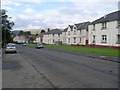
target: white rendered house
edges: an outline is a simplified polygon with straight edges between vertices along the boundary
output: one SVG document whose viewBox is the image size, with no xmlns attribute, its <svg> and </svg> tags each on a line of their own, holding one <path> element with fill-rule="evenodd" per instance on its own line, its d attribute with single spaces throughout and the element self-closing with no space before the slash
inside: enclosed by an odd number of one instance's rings
<svg viewBox="0 0 120 90">
<path fill-rule="evenodd" d="M 100 18 L 92 22 L 90 26 L 89 24 L 89 35 L 88 33 L 89 39 L 89 45 L 99 46 L 108 47 L 120 47 L 119 44 L 120 46 L 120 27 L 119 29 L 120 25 L 120 19 L 119 21 L 118 16 L 120 12 L 120 11 L 116 11 L 116 12 L 111 13 Z"/>
<path fill-rule="evenodd" d="M 62 45 L 62 31 L 59 29 L 53 29 L 43 35 L 43 43 L 48 44 L 60 44 L 61 43 Z"/>
<path fill-rule="evenodd" d="M 69 25 L 67 29 L 66 34 L 67 44 L 72 45 L 88 45 L 88 25 L 91 23 L 89 22 L 85 22 L 76 24 L 72 25 Z"/>
</svg>

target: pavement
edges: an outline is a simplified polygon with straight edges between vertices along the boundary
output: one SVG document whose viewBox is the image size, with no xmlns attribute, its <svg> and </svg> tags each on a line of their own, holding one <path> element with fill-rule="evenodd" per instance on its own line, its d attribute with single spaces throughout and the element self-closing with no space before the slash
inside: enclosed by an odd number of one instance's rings
<svg viewBox="0 0 120 90">
<path fill-rule="evenodd" d="M 3 55 L 2 68 L 2 86 L 3 90 L 5 89 L 6 90 L 8 87 L 8 89 L 11 88 L 54 88 L 52 84 L 44 77 L 40 74 L 42 73 L 38 73 L 40 72 L 36 70 L 37 69 L 33 67 L 35 66 L 33 66 L 26 60 L 24 60 L 26 59 L 19 54 L 21 53 L 8 53 L 10 54 L 5 54 Z"/>
<path fill-rule="evenodd" d="M 105 60 L 109 61 L 116 62 L 120 63 L 120 57 L 106 56 L 98 54 L 87 53 L 81 52 L 77 52 L 71 51 L 61 50 L 48 48 L 46 49 L 51 50 L 62 52 L 68 53 L 76 55 L 88 57 L 93 58 L 102 59 L 100 60 Z"/>
</svg>

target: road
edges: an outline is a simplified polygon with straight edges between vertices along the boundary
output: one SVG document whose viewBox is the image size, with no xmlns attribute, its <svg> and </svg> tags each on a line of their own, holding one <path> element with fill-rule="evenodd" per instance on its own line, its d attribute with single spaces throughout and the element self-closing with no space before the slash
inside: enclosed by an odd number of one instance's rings
<svg viewBox="0 0 120 90">
<path fill-rule="evenodd" d="M 3 84 L 3 88 L 118 88 L 118 63 L 109 61 L 102 60 L 94 58 L 85 57 L 71 54 L 70 53 L 60 52 L 49 50 L 44 48 L 42 49 L 37 49 L 25 46 L 17 46 L 18 52 L 17 54 L 7 54 L 3 56 Z"/>
</svg>

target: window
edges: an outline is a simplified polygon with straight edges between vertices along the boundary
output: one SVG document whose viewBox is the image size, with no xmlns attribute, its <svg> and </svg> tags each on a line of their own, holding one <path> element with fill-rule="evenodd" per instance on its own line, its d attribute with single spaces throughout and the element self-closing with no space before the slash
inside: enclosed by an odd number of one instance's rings
<svg viewBox="0 0 120 90">
<path fill-rule="evenodd" d="M 102 24 L 102 29 L 103 29 L 107 28 L 107 24 L 108 23 L 104 22 Z"/>
<path fill-rule="evenodd" d="M 81 38 L 80 36 L 80 41 L 79 41 L 81 44 Z"/>
<path fill-rule="evenodd" d="M 54 33 L 53 36 L 54 38 Z"/>
<path fill-rule="evenodd" d="M 66 38 L 64 38 L 64 42 L 66 42 Z"/>
<path fill-rule="evenodd" d="M 68 43 L 70 43 L 70 38 L 68 38 Z"/>
<path fill-rule="evenodd" d="M 104 43 L 107 43 L 107 35 L 102 35 L 102 41 L 100 42 Z"/>
<path fill-rule="evenodd" d="M 70 35 L 70 31 L 68 31 L 68 35 Z"/>
<path fill-rule="evenodd" d="M 93 26 L 93 31 L 95 31 L 95 23 Z"/>
<path fill-rule="evenodd" d="M 81 31 L 80 29 L 80 33 L 81 35 Z"/>
<path fill-rule="evenodd" d="M 60 34 L 58 34 L 58 37 L 60 37 Z"/>
<path fill-rule="evenodd" d="M 117 37 L 117 44 L 120 44 L 120 34 L 118 34 Z"/>
<path fill-rule="evenodd" d="M 76 30 L 74 30 L 74 35 L 76 35 Z"/>
<path fill-rule="evenodd" d="M 75 44 L 76 42 L 76 37 L 73 37 L 73 40 Z"/>
<path fill-rule="evenodd" d="M 120 20 L 118 21 L 117 22 L 117 28 L 119 28 L 120 26 Z"/>
<path fill-rule="evenodd" d="M 95 43 L 95 35 L 93 35 L 93 42 L 91 43 Z"/>
<path fill-rule="evenodd" d="M 76 29 L 76 27 L 73 28 Z"/>
<path fill-rule="evenodd" d="M 53 44 L 55 42 L 53 38 Z"/>
</svg>

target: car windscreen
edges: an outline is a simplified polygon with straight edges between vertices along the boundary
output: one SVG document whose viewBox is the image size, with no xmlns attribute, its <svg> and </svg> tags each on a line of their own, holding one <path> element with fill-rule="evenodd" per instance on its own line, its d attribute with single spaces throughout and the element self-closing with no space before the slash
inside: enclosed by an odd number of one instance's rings
<svg viewBox="0 0 120 90">
<path fill-rule="evenodd" d="M 7 45 L 7 47 L 14 47 L 16 46 L 12 44 L 8 44 L 10 45 Z"/>
<path fill-rule="evenodd" d="M 37 45 L 42 45 L 42 43 L 38 43 Z"/>
</svg>

